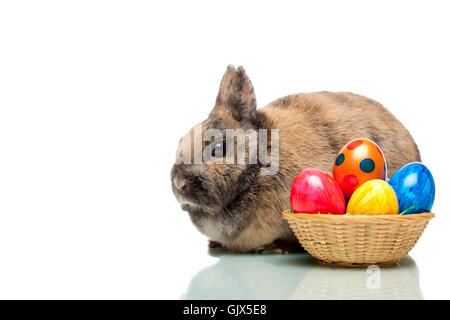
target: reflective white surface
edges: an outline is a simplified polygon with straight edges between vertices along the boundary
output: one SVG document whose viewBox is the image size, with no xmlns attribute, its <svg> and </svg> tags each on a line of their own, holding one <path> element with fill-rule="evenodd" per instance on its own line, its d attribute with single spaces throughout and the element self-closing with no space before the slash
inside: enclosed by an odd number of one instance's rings
<svg viewBox="0 0 450 320">
<path fill-rule="evenodd" d="M 366 297 L 448 299 L 450 286 L 448 245 L 450 241 L 449 91 L 450 57 L 448 2 L 379 1 L 375 4 L 361 1 L 280 1 L 276 3 L 265 1 L 120 1 L 98 0 L 61 1 L 55 0 L 0 1 L 0 298 L 39 299 L 164 299 L 195 298 L 361 298 Z M 404 123 L 415 139 L 436 183 L 435 217 L 410 254 L 416 263 L 406 259 L 398 268 L 381 270 L 380 290 L 368 289 L 365 270 L 329 269 L 316 265 L 312 257 L 301 255 L 278 256 L 211 254 L 207 252 L 207 239 L 196 230 L 173 196 L 169 176 L 179 139 L 195 124 L 205 119 L 213 106 L 223 72 L 229 63 L 244 65 L 254 85 L 259 108 L 289 93 L 322 91 L 351 91 L 379 101 Z"/>
<path fill-rule="evenodd" d="M 319 265 L 311 255 L 299 253 L 284 255 L 259 254 L 234 255 L 215 250 L 211 253 L 219 259 L 215 264 L 200 270 L 191 279 L 186 293 L 182 295 L 183 299 L 323 299 L 423 299 L 419 284 L 419 272 L 413 259 L 408 256 L 401 260 L 397 266 L 386 268 L 339 268 Z"/>
</svg>

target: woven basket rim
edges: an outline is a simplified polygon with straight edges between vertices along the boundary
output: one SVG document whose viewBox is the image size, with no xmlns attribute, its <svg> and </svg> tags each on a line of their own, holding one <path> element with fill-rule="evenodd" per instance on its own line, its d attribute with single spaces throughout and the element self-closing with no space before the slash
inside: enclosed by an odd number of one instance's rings
<svg viewBox="0 0 450 320">
<path fill-rule="evenodd" d="M 294 213 L 289 210 L 284 210 L 282 216 L 288 223 L 301 245 L 312 255 L 321 262 L 338 266 L 345 266 L 360 267 L 370 264 L 385 266 L 394 264 L 408 253 L 415 245 L 431 219 L 435 216 L 434 213 L 422 213 L 406 215 L 345 215 Z"/>
<path fill-rule="evenodd" d="M 380 222 L 399 221 L 403 220 L 404 222 L 419 221 L 424 219 L 429 220 L 435 217 L 435 213 L 427 212 L 414 214 L 402 215 L 395 214 L 389 215 L 344 215 L 322 214 L 294 213 L 290 212 L 290 208 L 282 212 L 282 217 L 287 220 L 302 220 L 306 219 L 320 221 L 338 222 L 342 223 L 349 222 L 372 222 L 376 223 Z"/>
</svg>

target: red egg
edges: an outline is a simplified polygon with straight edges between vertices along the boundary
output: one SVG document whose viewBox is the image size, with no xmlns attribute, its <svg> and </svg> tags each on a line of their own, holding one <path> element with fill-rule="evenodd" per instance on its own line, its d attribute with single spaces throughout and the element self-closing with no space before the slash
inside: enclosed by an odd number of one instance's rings
<svg viewBox="0 0 450 320">
<path fill-rule="evenodd" d="M 328 174 L 320 170 L 311 168 L 303 170 L 299 173 L 292 184 L 290 197 L 291 207 L 294 213 L 322 213 L 326 214 L 328 213 L 341 215 L 345 213 L 345 198 L 343 193 L 336 181 Z"/>
<path fill-rule="evenodd" d="M 367 181 L 377 179 L 386 180 L 386 172 L 385 159 L 383 153 L 376 143 L 368 139 L 362 138 L 358 138 L 347 143 L 339 152 L 335 160 L 333 168 L 333 176 L 344 193 L 345 197 L 349 199 L 355 190 L 361 185 Z"/>
</svg>

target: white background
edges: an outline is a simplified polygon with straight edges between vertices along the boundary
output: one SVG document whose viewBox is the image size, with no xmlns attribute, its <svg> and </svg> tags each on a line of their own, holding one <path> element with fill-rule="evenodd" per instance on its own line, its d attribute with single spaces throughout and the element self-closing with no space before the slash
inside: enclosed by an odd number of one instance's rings
<svg viewBox="0 0 450 320">
<path fill-rule="evenodd" d="M 437 215 L 411 253 L 420 272 L 420 285 L 425 298 L 449 298 L 448 250 L 450 221 L 449 126 L 449 7 L 447 1 L 315 1 L 301 2 L 227 1 L 5 1 L 0 3 L 0 298 L 180 298 L 197 271 L 217 261 L 206 253 L 206 238 L 197 232 L 171 193 L 169 175 L 178 140 L 189 128 L 206 117 L 214 103 L 219 83 L 227 64 L 243 65 L 253 82 L 260 107 L 279 97 L 293 93 L 326 90 L 355 92 L 378 100 L 391 110 L 410 130 L 419 146 L 425 163 L 434 174 L 437 190 L 434 210 Z"/>
</svg>

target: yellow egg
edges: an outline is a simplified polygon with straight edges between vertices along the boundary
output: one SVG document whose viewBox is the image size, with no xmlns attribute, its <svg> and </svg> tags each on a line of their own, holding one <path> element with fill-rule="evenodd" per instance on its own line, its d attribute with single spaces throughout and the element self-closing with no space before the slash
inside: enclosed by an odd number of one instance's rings
<svg viewBox="0 0 450 320">
<path fill-rule="evenodd" d="M 366 182 L 357 188 L 350 199 L 347 208 L 347 213 L 354 215 L 374 215 L 397 214 L 399 213 L 399 207 L 397 197 L 391 186 L 383 180 L 375 179 Z"/>
</svg>

